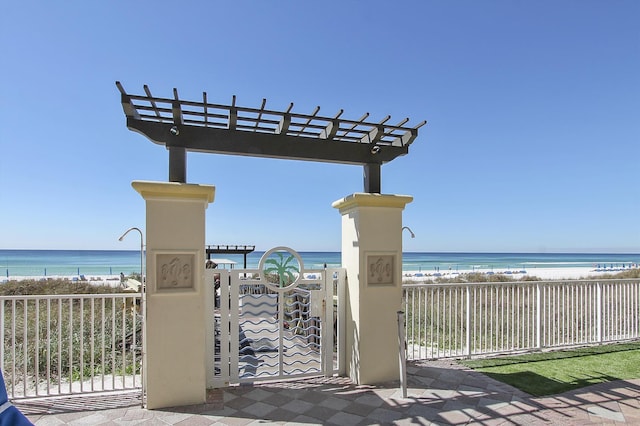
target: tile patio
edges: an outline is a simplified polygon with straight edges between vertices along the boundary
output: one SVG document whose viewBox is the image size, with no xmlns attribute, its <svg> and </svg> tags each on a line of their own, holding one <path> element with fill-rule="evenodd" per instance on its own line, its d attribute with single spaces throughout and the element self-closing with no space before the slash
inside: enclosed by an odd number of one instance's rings
<svg viewBox="0 0 640 426">
<path fill-rule="evenodd" d="M 601 425 L 640 424 L 640 380 L 608 382 L 550 397 L 534 397 L 450 361 L 419 361 L 408 363 L 408 396 L 404 399 L 397 383 L 380 386 L 355 386 L 346 378 L 315 378 L 275 383 L 264 383 L 238 386 L 209 392 L 207 404 L 156 410 L 141 409 L 139 392 L 52 398 L 15 402 L 16 406 L 37 426 L 72 425 L 217 425 L 286 424 L 367 425 L 377 424 L 418 425 Z"/>
</svg>

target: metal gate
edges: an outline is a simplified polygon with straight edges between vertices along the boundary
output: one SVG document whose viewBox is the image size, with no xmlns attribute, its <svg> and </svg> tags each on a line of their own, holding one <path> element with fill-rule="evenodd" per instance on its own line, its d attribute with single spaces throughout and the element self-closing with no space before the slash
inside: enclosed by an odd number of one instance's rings
<svg viewBox="0 0 640 426">
<path fill-rule="evenodd" d="M 344 337 L 341 328 L 344 297 L 340 297 L 344 291 L 345 269 L 339 268 L 305 269 L 300 255 L 288 247 L 277 247 L 268 251 L 262 256 L 257 269 L 206 270 L 206 283 L 214 287 L 213 318 L 209 317 L 213 324 L 213 338 L 210 342 L 208 387 L 220 387 L 238 383 L 266 380 L 275 380 L 316 375 L 329 376 L 343 371 L 344 361 L 339 355 Z"/>
</svg>

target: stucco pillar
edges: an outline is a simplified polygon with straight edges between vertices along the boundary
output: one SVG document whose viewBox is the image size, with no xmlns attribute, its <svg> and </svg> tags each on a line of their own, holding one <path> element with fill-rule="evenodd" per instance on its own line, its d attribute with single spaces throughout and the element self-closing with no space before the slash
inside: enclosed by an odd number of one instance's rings
<svg viewBox="0 0 640 426">
<path fill-rule="evenodd" d="M 346 367 L 348 376 L 357 384 L 373 384 L 399 379 L 397 312 L 401 308 L 402 288 L 402 212 L 406 204 L 414 200 L 410 196 L 355 193 L 332 204 L 342 214 L 342 265 L 347 271 L 346 346 Z"/>
<path fill-rule="evenodd" d="M 204 287 L 205 235 L 205 210 L 214 198 L 215 188 L 211 186 L 178 183 L 133 181 L 132 186 L 146 200 L 146 254 L 147 258 L 146 305 L 144 374 L 147 408 L 152 409 L 205 403 L 206 399 L 206 364 L 205 330 L 206 300 L 211 297 L 210 290 Z"/>
</svg>

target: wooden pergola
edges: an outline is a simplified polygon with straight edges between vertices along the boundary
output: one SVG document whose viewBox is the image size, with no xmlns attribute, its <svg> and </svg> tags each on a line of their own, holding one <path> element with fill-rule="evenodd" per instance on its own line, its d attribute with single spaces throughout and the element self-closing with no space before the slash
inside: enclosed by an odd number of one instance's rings
<svg viewBox="0 0 640 426">
<path fill-rule="evenodd" d="M 235 95 L 230 105 L 210 103 L 207 98 L 207 93 L 203 92 L 202 100 L 190 101 L 179 99 L 177 88 L 173 90 L 173 98 L 154 97 L 146 84 L 143 93 L 138 95 L 127 93 L 120 82 L 116 82 L 129 129 L 142 134 L 155 143 L 165 146 L 169 152 L 169 181 L 186 183 L 186 155 L 187 151 L 348 164 L 362 165 L 364 169 L 364 191 L 370 193 L 381 193 L 381 165 L 408 153 L 409 146 L 417 137 L 419 128 L 426 124 L 426 120 L 412 127 L 406 126 L 407 118 L 394 125 L 388 124 L 390 115 L 377 122 L 368 122 L 368 112 L 357 120 L 342 119 L 343 109 L 332 117 L 319 116 L 320 107 L 316 107 L 311 115 L 292 112 L 293 103 L 284 111 L 267 110 L 265 98 L 259 108 L 242 107 L 237 105 Z"/>
</svg>

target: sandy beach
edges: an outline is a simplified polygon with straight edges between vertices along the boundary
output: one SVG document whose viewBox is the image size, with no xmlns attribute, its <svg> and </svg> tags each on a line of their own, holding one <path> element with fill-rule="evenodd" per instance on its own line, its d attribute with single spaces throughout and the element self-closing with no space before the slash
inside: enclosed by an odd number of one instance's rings
<svg viewBox="0 0 640 426">
<path fill-rule="evenodd" d="M 33 280 L 37 281 L 58 280 L 63 280 L 73 282 L 88 282 L 95 285 L 106 285 L 112 287 L 120 287 L 121 280 L 119 275 L 86 275 L 82 276 L 74 275 L 49 275 L 45 276 L 12 276 L 0 278 L 0 283 L 5 283 L 9 281 L 14 281 Z"/>
<path fill-rule="evenodd" d="M 492 269 L 459 270 L 419 271 L 403 271 L 402 280 L 420 282 L 437 278 L 449 278 L 454 279 L 460 275 L 474 273 L 502 275 L 518 280 L 524 277 L 537 277 L 543 280 L 575 280 L 614 274 L 631 269 L 637 269 L 637 265 L 630 265 L 626 267 L 599 269 L 591 267 L 549 268 L 530 268 L 525 270 L 515 269 L 510 270 Z M 74 282 L 87 282 L 97 285 L 106 285 L 114 287 L 120 287 L 120 275 L 107 275 L 65 276 L 55 275 L 53 276 L 13 276 L 0 278 L 0 284 L 9 281 L 32 280 L 40 281 L 58 279 Z"/>
<path fill-rule="evenodd" d="M 452 271 L 450 270 L 435 272 L 428 272 L 412 271 L 403 273 L 403 280 L 420 282 L 426 279 L 443 278 L 454 278 L 460 275 L 473 273 L 490 274 L 502 274 L 511 277 L 515 280 L 519 280 L 524 277 L 537 277 L 543 280 L 573 280 L 584 279 L 588 277 L 599 277 L 605 275 L 609 275 L 616 274 L 623 271 L 632 269 L 631 267 L 627 268 L 599 269 L 590 267 L 573 267 L 569 268 L 532 268 L 524 270 L 509 270 L 487 269 L 465 270 Z"/>
</svg>

